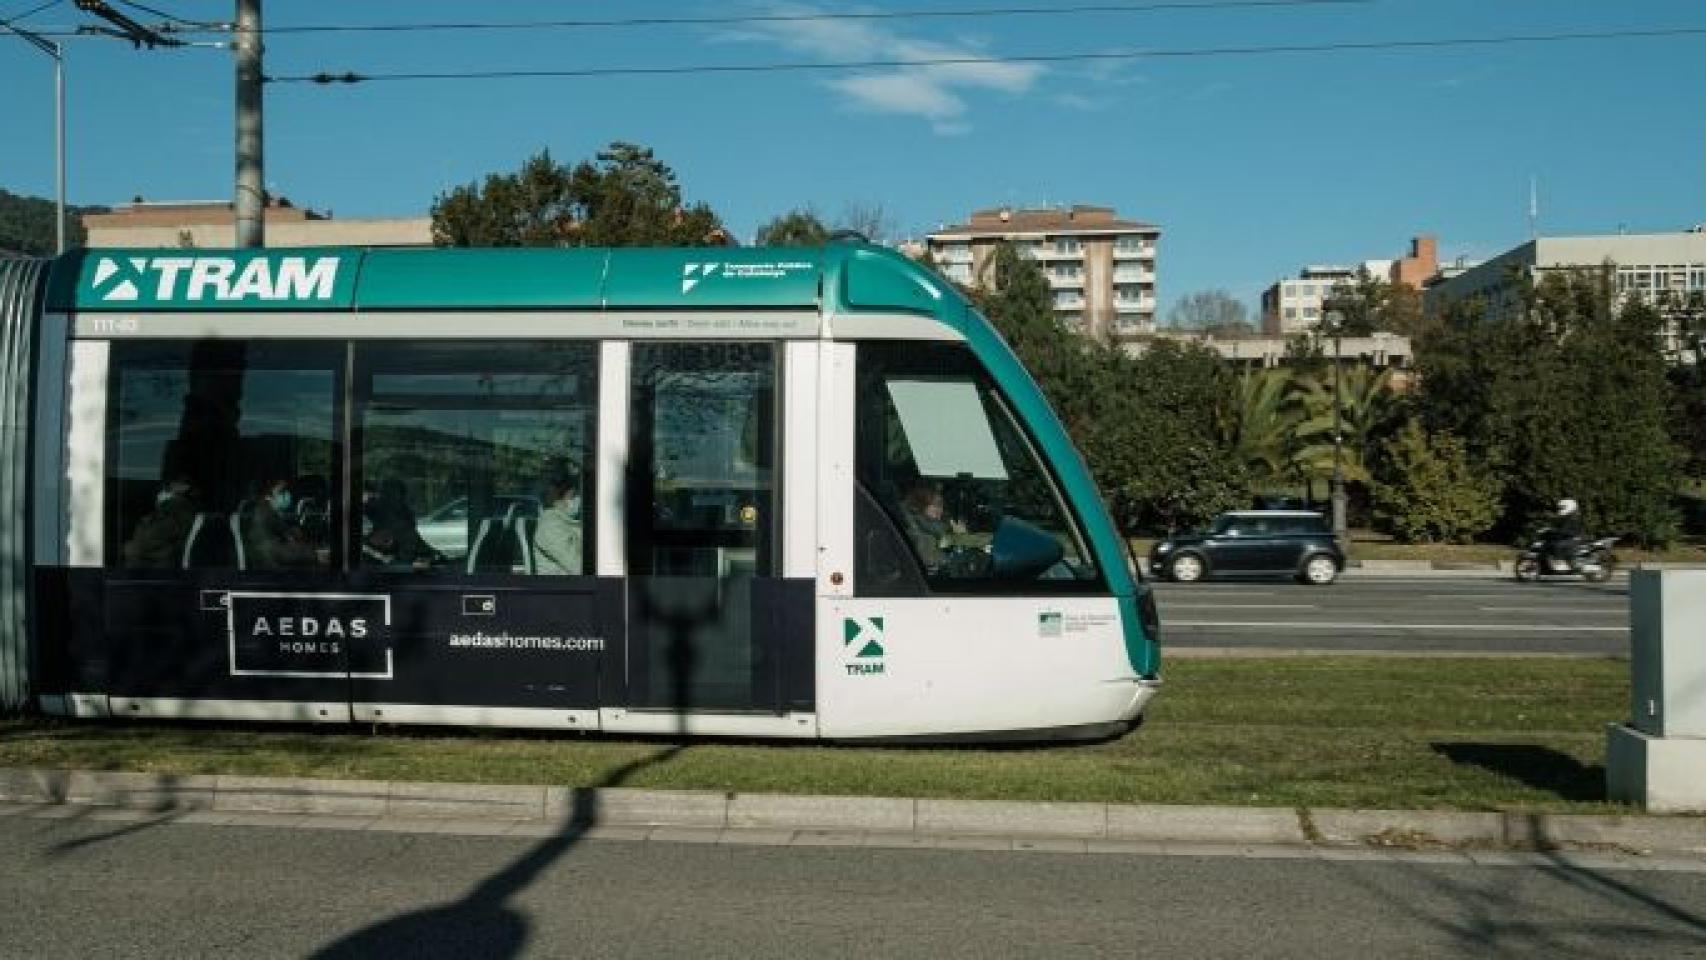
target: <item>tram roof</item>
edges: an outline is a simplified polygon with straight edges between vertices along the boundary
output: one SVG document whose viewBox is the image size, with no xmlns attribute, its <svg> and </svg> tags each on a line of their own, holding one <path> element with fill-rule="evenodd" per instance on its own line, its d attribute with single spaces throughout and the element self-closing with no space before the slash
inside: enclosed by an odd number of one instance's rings
<svg viewBox="0 0 1706 960">
<path fill-rule="evenodd" d="M 850 243 L 814 248 L 456 248 L 102 249 L 73 251 L 55 261 L 48 293 L 48 309 L 56 312 L 337 311 L 524 309 L 591 310 L 800 309 L 902 311 L 927 314 L 963 309 L 963 301 L 948 283 L 897 252 L 873 245 Z"/>
</svg>

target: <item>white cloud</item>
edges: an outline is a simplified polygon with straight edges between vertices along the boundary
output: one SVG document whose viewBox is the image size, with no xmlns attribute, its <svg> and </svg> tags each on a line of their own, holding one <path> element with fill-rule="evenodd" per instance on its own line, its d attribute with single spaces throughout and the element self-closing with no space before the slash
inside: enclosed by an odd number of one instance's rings
<svg viewBox="0 0 1706 960">
<path fill-rule="evenodd" d="M 1021 94 L 1030 91 L 1045 71 L 1039 64 L 999 62 L 931 63 L 927 61 L 950 59 L 975 60 L 993 55 L 968 41 L 952 44 L 913 39 L 865 21 L 809 19 L 762 23 L 738 34 L 725 34 L 723 39 L 760 40 L 824 62 L 873 61 L 894 62 L 897 66 L 871 69 L 828 80 L 825 85 L 845 96 L 855 106 L 872 111 L 912 116 L 928 120 L 938 134 L 953 135 L 969 131 L 967 93 L 985 91 Z M 821 12 L 818 8 L 790 6 L 772 9 L 777 14 L 808 15 Z"/>
</svg>

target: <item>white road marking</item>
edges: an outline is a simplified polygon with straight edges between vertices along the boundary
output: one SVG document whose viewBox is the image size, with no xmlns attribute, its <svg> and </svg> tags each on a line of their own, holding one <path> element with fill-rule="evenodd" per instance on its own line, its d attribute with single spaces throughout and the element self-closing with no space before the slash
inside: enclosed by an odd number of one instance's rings
<svg viewBox="0 0 1706 960">
<path fill-rule="evenodd" d="M 1233 610 L 1255 610 L 1259 609 L 1276 610 L 1284 609 L 1303 610 L 1321 609 L 1318 605 L 1310 604 L 1247 604 L 1225 603 L 1183 603 L 1162 600 L 1158 605 L 1163 609 L 1210 609 Z"/>
<path fill-rule="evenodd" d="M 1602 606 L 1591 607 L 1582 605 L 1562 606 L 1547 607 L 1479 606 L 1480 610 L 1491 612 L 1552 613 L 1567 614 L 1588 614 L 1624 616 L 1628 613 L 1624 606 L 1618 605 L 1610 607 Z"/>
<path fill-rule="evenodd" d="M 1287 630 L 1349 630 L 1394 631 L 1408 630 L 1478 632 L 1516 632 L 1531 633 L 1552 632 L 1567 633 L 1590 632 L 1628 632 L 1628 627 L 1501 624 L 1401 624 L 1291 621 L 1280 622 L 1222 621 L 1187 621 L 1162 619 L 1163 631 L 1169 626 Z"/>
</svg>

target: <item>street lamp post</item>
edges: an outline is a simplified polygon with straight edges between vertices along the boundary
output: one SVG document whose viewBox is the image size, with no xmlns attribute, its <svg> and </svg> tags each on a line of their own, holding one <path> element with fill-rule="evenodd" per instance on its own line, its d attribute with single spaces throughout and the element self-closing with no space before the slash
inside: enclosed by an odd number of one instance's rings
<svg viewBox="0 0 1706 960">
<path fill-rule="evenodd" d="M 1325 319 L 1333 335 L 1334 349 L 1333 403 L 1334 421 L 1333 436 L 1334 454 L 1331 495 L 1333 533 L 1342 545 L 1347 542 L 1347 496 L 1344 484 L 1343 461 L 1341 384 L 1342 374 L 1342 358 L 1341 341 L 1344 316 L 1339 310 L 1328 311 Z"/>
<path fill-rule="evenodd" d="M 52 58 L 55 64 L 56 154 L 56 253 L 63 254 L 66 248 L 65 173 L 65 144 L 63 50 L 60 44 L 8 23 L 0 22 L 0 28 L 15 34 Z"/>
</svg>

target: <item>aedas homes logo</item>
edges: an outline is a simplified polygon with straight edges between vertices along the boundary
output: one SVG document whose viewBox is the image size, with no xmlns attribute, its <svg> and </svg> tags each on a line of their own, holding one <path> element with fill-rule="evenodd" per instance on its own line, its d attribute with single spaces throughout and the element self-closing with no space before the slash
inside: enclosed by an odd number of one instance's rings
<svg viewBox="0 0 1706 960">
<path fill-rule="evenodd" d="M 340 262 L 335 256 L 311 258 L 300 256 L 256 257 L 243 262 L 235 258 L 203 256 L 105 257 L 98 259 L 88 287 L 103 302 L 134 302 L 144 299 L 159 301 L 329 300 L 333 298 Z"/>
<path fill-rule="evenodd" d="M 884 674 L 885 670 L 884 655 L 885 630 L 883 617 L 845 617 L 844 622 L 844 651 L 853 650 L 853 660 L 845 664 L 848 675 L 853 676 Z"/>
</svg>

